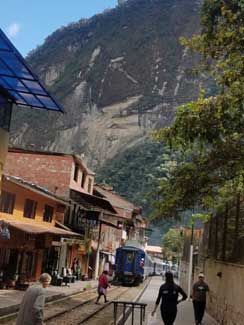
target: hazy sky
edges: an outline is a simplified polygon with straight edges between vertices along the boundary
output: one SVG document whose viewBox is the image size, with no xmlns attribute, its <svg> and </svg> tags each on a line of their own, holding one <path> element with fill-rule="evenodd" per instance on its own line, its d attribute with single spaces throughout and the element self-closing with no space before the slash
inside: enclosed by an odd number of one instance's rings
<svg viewBox="0 0 244 325">
<path fill-rule="evenodd" d="M 112 8 L 117 4 L 117 0 L 1 0 L 0 21 L 0 27 L 8 36 L 17 48 L 24 56 L 38 45 L 42 44 L 45 38 L 58 28 L 72 22 L 77 21 L 82 18 L 87 18 L 108 8 Z"/>
</svg>

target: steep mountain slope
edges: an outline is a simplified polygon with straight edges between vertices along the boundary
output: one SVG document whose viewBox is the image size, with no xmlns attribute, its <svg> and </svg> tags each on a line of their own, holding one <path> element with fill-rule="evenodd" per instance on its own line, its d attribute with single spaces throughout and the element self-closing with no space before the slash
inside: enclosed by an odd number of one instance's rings
<svg viewBox="0 0 244 325">
<path fill-rule="evenodd" d="M 198 83 L 186 72 L 193 60 L 178 42 L 179 36 L 189 36 L 200 29 L 198 14 L 200 6 L 200 0 L 130 0 L 116 8 L 95 16 L 88 20 L 81 20 L 77 23 L 61 28 L 48 37 L 44 44 L 29 55 L 28 59 L 31 66 L 64 106 L 67 113 L 60 115 L 47 112 L 16 110 L 13 117 L 11 141 L 14 146 L 30 146 L 34 148 L 68 152 L 84 153 L 89 163 L 94 167 L 98 167 L 125 150 L 144 141 L 151 129 L 166 125 L 172 122 L 175 107 L 195 97 L 198 91 Z"/>
</svg>

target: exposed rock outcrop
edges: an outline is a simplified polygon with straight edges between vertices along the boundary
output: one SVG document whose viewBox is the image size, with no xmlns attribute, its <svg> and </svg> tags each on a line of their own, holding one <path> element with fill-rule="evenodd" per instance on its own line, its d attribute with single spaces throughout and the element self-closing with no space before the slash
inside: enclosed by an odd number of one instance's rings
<svg viewBox="0 0 244 325">
<path fill-rule="evenodd" d="M 129 146 L 137 144 L 148 136 L 148 132 L 152 129 L 171 124 L 174 117 L 175 107 L 197 96 L 198 86 L 196 81 L 188 72 L 193 60 L 178 42 L 180 36 L 188 37 L 199 29 L 199 20 L 198 15 L 200 4 L 199 0 L 130 0 L 127 4 L 93 17 L 87 20 L 83 20 L 60 29 L 47 38 L 44 44 L 29 56 L 29 63 L 67 110 L 64 115 L 60 114 L 20 110 L 16 111 L 13 119 L 11 141 L 16 146 L 30 146 L 34 148 L 69 152 L 84 153 L 88 161 L 93 167 L 101 165 L 108 159 L 115 156 Z"/>
</svg>

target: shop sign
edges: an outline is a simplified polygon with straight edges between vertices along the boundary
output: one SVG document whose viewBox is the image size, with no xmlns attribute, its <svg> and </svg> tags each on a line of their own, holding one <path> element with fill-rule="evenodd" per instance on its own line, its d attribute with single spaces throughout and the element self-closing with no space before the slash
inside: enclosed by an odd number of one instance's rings
<svg viewBox="0 0 244 325">
<path fill-rule="evenodd" d="M 3 240 L 10 240 L 10 232 L 8 228 L 9 224 L 3 220 L 0 220 L 0 239 Z"/>
<path fill-rule="evenodd" d="M 67 245 L 71 245 L 72 246 L 74 244 L 83 245 L 86 243 L 82 240 L 76 239 L 67 238 L 63 238 L 63 240 L 61 240 L 67 244 Z"/>
</svg>

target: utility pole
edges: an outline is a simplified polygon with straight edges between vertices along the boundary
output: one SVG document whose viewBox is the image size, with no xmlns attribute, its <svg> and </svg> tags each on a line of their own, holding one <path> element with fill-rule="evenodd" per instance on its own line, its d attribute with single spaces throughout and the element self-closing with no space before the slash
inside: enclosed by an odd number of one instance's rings
<svg viewBox="0 0 244 325">
<path fill-rule="evenodd" d="M 190 300 L 191 292 L 192 282 L 192 278 L 193 262 L 193 243 L 194 227 L 194 223 L 192 223 L 191 234 L 190 251 L 189 262 L 189 266 L 188 283 L 188 300 Z"/>
<path fill-rule="evenodd" d="M 99 220 L 99 230 L 98 239 L 97 248 L 96 257 L 95 266 L 94 279 L 96 280 L 98 278 L 99 266 L 100 249 L 100 242 L 101 236 L 102 222 L 103 221 Z M 103 217 L 103 212 L 101 214 Z"/>
</svg>

